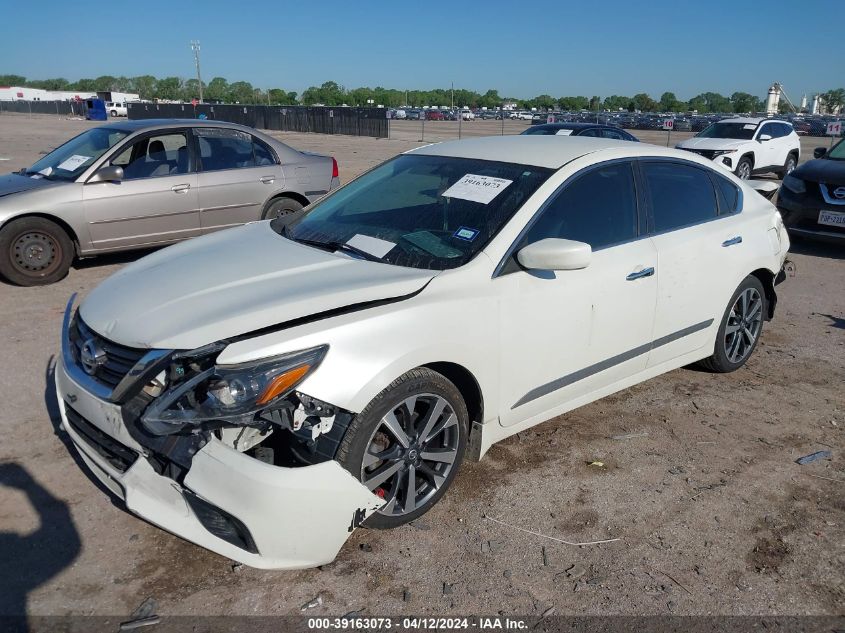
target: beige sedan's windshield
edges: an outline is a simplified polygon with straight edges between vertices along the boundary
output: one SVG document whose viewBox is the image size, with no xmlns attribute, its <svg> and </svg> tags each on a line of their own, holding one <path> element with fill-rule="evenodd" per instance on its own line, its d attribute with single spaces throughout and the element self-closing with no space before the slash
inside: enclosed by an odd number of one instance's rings
<svg viewBox="0 0 845 633">
<path fill-rule="evenodd" d="M 89 130 L 65 143 L 45 156 L 24 172 L 34 178 L 45 178 L 53 180 L 73 180 L 108 150 L 128 135 L 128 132 L 104 127 Z"/>
</svg>

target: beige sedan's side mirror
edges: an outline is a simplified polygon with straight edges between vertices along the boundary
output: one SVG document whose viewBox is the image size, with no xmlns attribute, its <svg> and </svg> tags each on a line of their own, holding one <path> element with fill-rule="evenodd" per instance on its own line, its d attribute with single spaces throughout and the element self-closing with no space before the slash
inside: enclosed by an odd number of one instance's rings
<svg viewBox="0 0 845 633">
<path fill-rule="evenodd" d="M 590 264 L 592 251 L 590 245 L 582 242 L 572 240 L 555 238 L 547 238 L 536 242 L 522 248 L 517 255 L 518 262 L 525 268 L 539 270 L 573 270 L 586 268 Z"/>
<path fill-rule="evenodd" d="M 88 181 L 89 183 L 100 182 L 119 182 L 123 180 L 124 176 L 124 171 L 122 167 L 113 165 L 105 166 L 97 170 Z"/>
</svg>

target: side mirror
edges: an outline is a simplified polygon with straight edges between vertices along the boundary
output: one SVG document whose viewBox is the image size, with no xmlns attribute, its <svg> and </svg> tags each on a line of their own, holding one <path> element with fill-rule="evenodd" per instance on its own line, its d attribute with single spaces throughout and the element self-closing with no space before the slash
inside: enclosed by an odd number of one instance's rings
<svg viewBox="0 0 845 633">
<path fill-rule="evenodd" d="M 109 165 L 101 168 L 94 173 L 88 181 L 89 183 L 98 182 L 119 182 L 123 180 L 124 176 L 124 171 L 122 167 L 113 165 Z"/>
<path fill-rule="evenodd" d="M 768 134 L 761 134 L 758 138 L 758 142 L 763 142 L 768 141 L 772 139 L 772 136 Z"/>
<path fill-rule="evenodd" d="M 819 147 L 814 150 L 813 156 L 818 159 L 824 157 L 827 153 L 827 149 L 822 147 Z"/>
<path fill-rule="evenodd" d="M 582 242 L 567 239 L 547 238 L 524 247 L 517 253 L 517 260 L 524 268 L 539 270 L 574 270 L 586 268 L 590 264 L 592 251 L 590 245 Z"/>
</svg>

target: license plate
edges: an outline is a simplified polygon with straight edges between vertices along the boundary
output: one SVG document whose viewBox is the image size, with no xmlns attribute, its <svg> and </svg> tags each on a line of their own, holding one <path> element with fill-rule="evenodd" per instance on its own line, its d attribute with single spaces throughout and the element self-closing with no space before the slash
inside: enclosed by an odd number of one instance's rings
<svg viewBox="0 0 845 633">
<path fill-rule="evenodd" d="M 841 212 L 836 212 L 824 210 L 819 211 L 818 224 L 841 227 L 845 227 L 845 213 Z"/>
</svg>

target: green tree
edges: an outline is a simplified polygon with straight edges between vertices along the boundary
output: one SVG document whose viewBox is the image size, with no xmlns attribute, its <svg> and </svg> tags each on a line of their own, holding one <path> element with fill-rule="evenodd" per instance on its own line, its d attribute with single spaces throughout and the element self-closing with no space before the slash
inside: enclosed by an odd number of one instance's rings
<svg viewBox="0 0 845 633">
<path fill-rule="evenodd" d="M 182 80 L 178 77 L 168 77 L 163 79 L 158 80 L 156 86 L 156 98 L 164 100 L 168 100 L 175 101 L 180 99 L 182 90 Z"/>
<path fill-rule="evenodd" d="M 214 77 L 208 84 L 204 92 L 204 97 L 206 100 L 223 102 L 227 100 L 229 95 L 229 85 L 227 79 L 220 77 Z"/>
<path fill-rule="evenodd" d="M 181 101 L 190 102 L 193 98 L 199 99 L 200 93 L 198 80 L 193 78 L 185 81 L 182 87 L 181 94 Z M 205 99 L 207 90 L 207 86 L 203 82 L 203 98 Z"/>
<path fill-rule="evenodd" d="M 845 89 L 840 88 L 827 91 L 821 95 L 828 112 L 842 111 L 843 107 L 845 107 Z"/>
<path fill-rule="evenodd" d="M 130 91 L 138 93 L 141 99 L 151 100 L 156 96 L 157 86 L 157 82 L 156 78 L 150 75 L 144 75 L 140 76 L 137 76 L 130 79 Z"/>
<path fill-rule="evenodd" d="M 603 105 L 604 109 L 612 110 L 627 109 L 631 101 L 630 97 L 615 95 L 604 98 Z"/>
<path fill-rule="evenodd" d="M 734 92 L 730 98 L 733 112 L 742 113 L 746 113 L 757 112 L 763 109 L 764 105 L 761 99 L 748 93 L 742 92 Z"/>
<path fill-rule="evenodd" d="M 659 109 L 664 112 L 677 112 L 685 109 L 685 104 L 679 101 L 673 92 L 663 92 L 659 101 Z"/>
<path fill-rule="evenodd" d="M 292 105 L 296 104 L 296 100 L 297 92 L 287 92 L 281 89 L 274 88 L 269 90 L 270 101 L 272 105 Z"/>
<path fill-rule="evenodd" d="M 252 86 L 249 82 L 239 81 L 230 84 L 229 88 L 228 101 L 232 103 L 251 104 L 255 102 L 254 90 Z"/>
<path fill-rule="evenodd" d="M 23 76 L 12 74 L 6 74 L 4 75 L 0 75 L 0 86 L 17 87 L 23 87 L 28 85 L 25 77 Z"/>
</svg>

